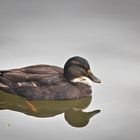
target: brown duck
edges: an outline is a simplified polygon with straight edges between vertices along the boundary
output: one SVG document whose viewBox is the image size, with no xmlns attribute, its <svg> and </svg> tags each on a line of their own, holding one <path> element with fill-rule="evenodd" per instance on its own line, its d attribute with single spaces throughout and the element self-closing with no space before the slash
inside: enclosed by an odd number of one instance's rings
<svg viewBox="0 0 140 140">
<path fill-rule="evenodd" d="M 2 90 L 8 93 L 13 94 L 19 95 L 31 100 L 37 100 L 46 99 L 53 100 L 74 99 L 79 98 L 87 96 L 91 94 L 91 81 L 98 83 L 102 82 L 96 77 L 92 74 L 88 61 L 81 57 L 77 56 L 71 58 L 65 63 L 64 68 L 65 69 L 56 66 L 48 65 L 42 65 L 44 64 L 30 66 L 18 69 L 4 70 L 0 71 L 0 90 Z"/>
</svg>

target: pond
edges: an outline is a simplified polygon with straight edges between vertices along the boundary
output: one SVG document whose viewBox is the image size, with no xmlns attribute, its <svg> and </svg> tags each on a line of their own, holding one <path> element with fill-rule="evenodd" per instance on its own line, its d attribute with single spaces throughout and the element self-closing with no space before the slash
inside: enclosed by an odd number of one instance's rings
<svg viewBox="0 0 140 140">
<path fill-rule="evenodd" d="M 48 64 L 63 67 L 67 59 L 73 56 L 80 56 L 86 58 L 89 62 L 91 69 L 95 75 L 101 79 L 101 84 L 97 84 L 93 83 L 92 88 L 92 96 L 76 100 L 62 101 L 27 101 L 26 99 L 0 91 L 0 139 L 3 140 L 59 140 L 140 140 L 140 74 L 140 1 L 136 0 L 120 0 L 116 1 L 108 0 L 50 0 L 32 0 L 28 1 L 10 0 L 0 0 L 0 70 L 4 70 L 38 64 Z"/>
<path fill-rule="evenodd" d="M 27 101 L 25 98 L 14 95 L 7 94 L 1 91 L 0 94 L 0 125 L 1 137 L 7 140 L 12 138 L 15 139 L 47 139 L 88 139 L 98 139 L 100 140 L 105 138 L 122 139 L 133 139 L 137 140 L 138 136 L 139 126 L 138 121 L 140 116 L 139 101 L 139 80 L 137 77 L 137 72 L 140 68 L 137 61 L 135 59 L 126 59 L 121 55 L 119 59 L 114 57 L 109 60 L 107 56 L 105 61 L 102 59 L 97 61 L 99 62 L 98 69 L 103 69 L 104 66 L 104 71 L 100 75 L 102 82 L 100 85 L 93 84 L 93 91 L 92 96 L 75 100 L 49 101 Z M 109 64 L 107 67 L 103 64 Z"/>
</svg>

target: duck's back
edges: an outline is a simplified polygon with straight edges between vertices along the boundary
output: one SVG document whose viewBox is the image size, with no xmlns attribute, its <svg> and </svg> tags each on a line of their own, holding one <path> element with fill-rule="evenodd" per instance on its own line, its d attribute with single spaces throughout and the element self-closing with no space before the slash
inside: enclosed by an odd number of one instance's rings
<svg viewBox="0 0 140 140">
<path fill-rule="evenodd" d="M 55 100 L 62 99 L 74 99 L 82 97 L 87 96 L 90 94 L 91 94 L 91 90 L 89 86 L 82 84 L 73 84 L 69 82 L 64 78 L 63 73 L 63 69 L 59 67 L 50 65 L 36 65 L 32 66 L 26 67 L 19 69 L 14 69 L 6 71 L 0 71 L 0 90 L 6 91 L 8 93 L 15 94 L 26 97 L 28 99 L 57 99 Z"/>
<path fill-rule="evenodd" d="M 4 71 L 0 71 L 0 89 L 13 94 L 17 94 L 23 96 L 24 96 L 29 99 L 41 99 L 45 98 L 44 92 L 48 92 L 44 90 L 46 90 L 46 86 L 49 90 L 49 87 L 53 87 L 55 84 L 55 87 L 58 83 L 62 83 L 66 81 L 65 80 L 63 76 L 63 69 L 59 67 L 48 65 L 35 65 L 33 66 L 26 67 L 19 69 L 15 69 Z"/>
</svg>

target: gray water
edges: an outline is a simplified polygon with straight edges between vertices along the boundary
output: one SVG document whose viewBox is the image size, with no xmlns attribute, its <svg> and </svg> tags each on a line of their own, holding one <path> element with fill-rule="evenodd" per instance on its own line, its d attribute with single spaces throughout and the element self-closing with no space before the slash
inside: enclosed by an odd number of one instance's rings
<svg viewBox="0 0 140 140">
<path fill-rule="evenodd" d="M 85 127 L 76 128 L 70 125 L 64 120 L 64 113 L 52 117 L 46 118 L 39 118 L 15 111 L 5 110 L 0 110 L 0 138 L 3 140 L 19 140 L 32 139 L 36 140 L 41 139 L 60 139 L 101 140 L 139 140 L 140 136 L 139 132 L 140 128 L 140 80 L 139 76 L 140 68 L 140 7 L 140 0 L 87 0 L 54 0 L 50 1 L 46 0 L 32 0 L 28 1 L 12 0 L 0 0 L 0 69 L 5 69 L 16 68 L 29 65 L 42 63 L 63 66 L 65 62 L 69 57 L 77 55 L 84 57 L 88 60 L 95 75 L 99 77 L 103 82 L 100 84 L 93 84 L 93 89 L 92 100 L 88 107 L 84 111 L 89 112 L 100 108 L 101 112 L 94 116 Z"/>
</svg>

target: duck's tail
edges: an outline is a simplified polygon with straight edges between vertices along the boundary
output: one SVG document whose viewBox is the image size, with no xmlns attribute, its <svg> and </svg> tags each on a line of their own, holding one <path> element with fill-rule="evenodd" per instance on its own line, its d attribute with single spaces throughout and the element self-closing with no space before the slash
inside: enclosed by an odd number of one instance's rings
<svg viewBox="0 0 140 140">
<path fill-rule="evenodd" d="M 10 88 L 10 84 L 11 82 L 5 77 L 4 77 L 3 73 L 4 75 L 5 71 L 0 71 L 0 90 L 2 90 L 6 92 L 11 92 Z"/>
</svg>

